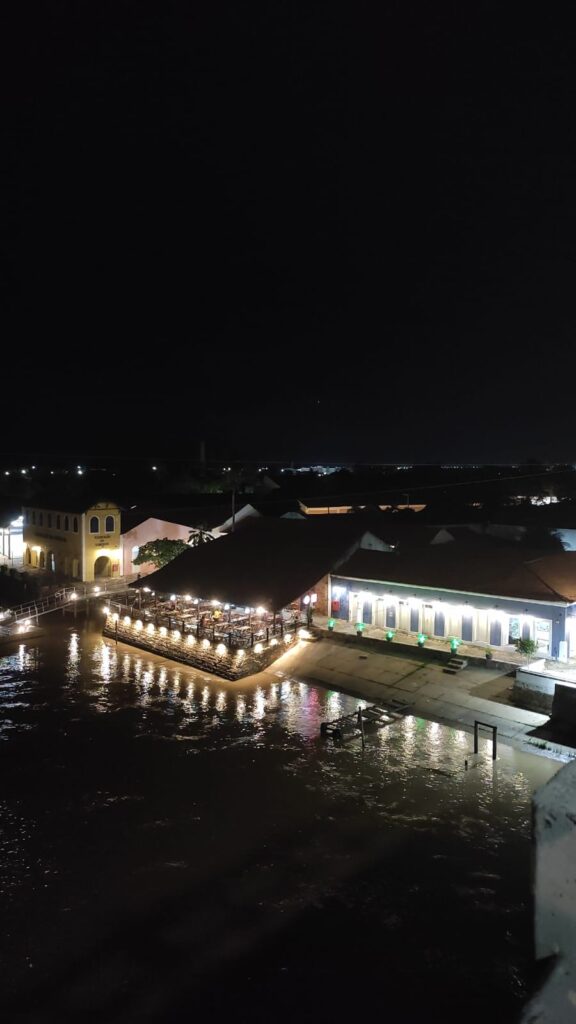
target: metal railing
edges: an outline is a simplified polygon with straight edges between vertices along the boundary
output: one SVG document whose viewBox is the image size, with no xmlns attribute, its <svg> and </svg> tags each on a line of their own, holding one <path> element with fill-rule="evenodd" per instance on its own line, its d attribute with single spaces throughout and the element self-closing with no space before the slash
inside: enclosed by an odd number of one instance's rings
<svg viewBox="0 0 576 1024">
<path fill-rule="evenodd" d="M 199 640 L 208 640 L 212 643 L 224 643 L 230 648 L 239 649 L 252 647 L 259 643 L 265 643 L 274 638 L 280 639 L 305 625 L 304 621 L 300 618 L 286 622 L 280 617 L 275 621 L 243 628 L 235 627 L 234 622 L 211 623 L 202 625 L 196 620 L 180 618 L 177 613 L 161 613 L 150 607 L 139 608 L 136 603 L 110 602 L 108 607 L 120 616 L 128 615 L 132 618 L 139 619 L 145 624 L 151 623 L 156 628 L 164 627 L 170 631 L 178 630 L 182 636 L 192 636 Z"/>
<path fill-rule="evenodd" d="M 29 618 L 36 618 L 62 608 L 73 603 L 88 599 L 96 599 L 107 594 L 120 593 L 127 589 L 129 583 L 136 579 L 136 574 L 118 579 L 107 579 L 94 583 L 81 583 L 59 588 L 52 593 L 4 610 L 0 621 L 5 625 L 15 624 Z"/>
</svg>

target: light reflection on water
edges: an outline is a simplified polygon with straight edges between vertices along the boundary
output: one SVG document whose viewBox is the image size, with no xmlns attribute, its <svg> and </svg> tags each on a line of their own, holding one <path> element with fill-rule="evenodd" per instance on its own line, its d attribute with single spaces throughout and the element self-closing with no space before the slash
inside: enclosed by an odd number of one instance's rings
<svg viewBox="0 0 576 1024">
<path fill-rule="evenodd" d="M 234 850 L 260 873 L 262 864 L 277 866 L 283 892 L 265 896 L 271 905 L 294 907 L 338 892 L 352 864 L 378 850 L 383 863 L 401 844 L 406 864 L 414 863 L 413 878 L 394 881 L 402 866 L 380 872 L 365 897 L 359 882 L 348 897 L 359 908 L 367 901 L 409 901 L 413 888 L 424 887 L 433 913 L 442 913 L 434 900 L 459 900 L 456 927 L 465 929 L 469 912 L 481 905 L 490 910 L 506 945 L 511 924 L 501 924 L 495 891 L 502 907 L 527 906 L 530 850 L 530 794 L 556 771 L 559 765 L 500 746 L 498 762 L 492 763 L 490 741 L 481 741 L 481 756 L 464 769 L 472 747 L 472 735 L 409 714 L 383 730 L 367 730 L 365 751 L 357 739 L 340 748 L 320 739 L 320 723 L 356 711 L 360 700 L 295 677 L 280 678 L 273 671 L 252 681 L 229 683 L 113 643 L 79 625 L 73 631 L 62 625 L 36 647 L 22 643 L 14 654 L 0 660 L 1 749 L 10 753 L 14 791 L 4 810 L 0 838 L 0 890 L 13 901 L 22 921 L 40 883 L 54 893 L 54 914 L 75 901 L 66 888 L 59 890 L 51 872 L 73 873 L 76 828 L 94 828 L 94 837 L 80 853 L 77 907 L 84 907 L 86 881 L 108 850 L 121 851 L 126 835 L 135 836 L 126 875 L 140 889 L 149 872 L 175 871 L 173 864 L 190 863 L 203 872 L 215 847 Z M 99 848 L 104 809 L 119 806 L 114 842 Z M 415 931 L 431 912 L 426 902 L 411 911 Z M 45 777 L 51 788 L 36 801 L 35 793 Z M 159 854 L 159 828 L 170 854 Z M 111 878 L 119 868 L 114 860 L 107 862 Z M 437 863 L 451 867 L 436 878 Z M 524 850 L 519 881 L 518 850 Z M 290 889 L 292 875 L 302 881 Z"/>
</svg>

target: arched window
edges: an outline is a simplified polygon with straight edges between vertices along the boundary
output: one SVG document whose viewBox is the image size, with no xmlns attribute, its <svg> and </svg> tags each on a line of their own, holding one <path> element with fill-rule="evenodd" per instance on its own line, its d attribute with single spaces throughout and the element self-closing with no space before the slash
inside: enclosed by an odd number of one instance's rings
<svg viewBox="0 0 576 1024">
<path fill-rule="evenodd" d="M 76 557 L 72 561 L 72 577 L 77 578 L 79 574 L 79 561 Z"/>
<path fill-rule="evenodd" d="M 78 518 L 76 517 L 74 517 L 73 522 L 73 531 L 76 533 L 78 533 Z"/>
<path fill-rule="evenodd" d="M 68 532 L 69 530 L 69 518 L 70 517 L 66 516 L 64 518 L 64 530 Z"/>
<path fill-rule="evenodd" d="M 100 522 L 98 516 L 93 516 L 90 518 L 89 529 L 91 534 L 95 534 L 99 533 L 100 527 Z"/>
<path fill-rule="evenodd" d="M 38 517 L 38 522 L 39 526 L 43 526 L 43 513 L 41 512 L 39 512 Z"/>
<path fill-rule="evenodd" d="M 27 548 L 26 551 L 26 562 L 29 566 L 31 563 L 31 552 L 29 548 Z"/>
<path fill-rule="evenodd" d="M 52 515 L 53 514 L 49 513 L 47 515 L 47 524 L 48 528 L 52 528 Z"/>
<path fill-rule="evenodd" d="M 33 565 L 38 568 L 39 561 L 38 552 L 34 550 L 33 555 Z"/>
<path fill-rule="evenodd" d="M 42 549 L 39 554 L 39 567 L 44 570 L 46 564 L 45 553 Z"/>
<path fill-rule="evenodd" d="M 34 510 L 32 510 L 31 514 L 32 520 L 32 524 L 35 525 L 36 523 L 36 511 Z"/>
<path fill-rule="evenodd" d="M 108 515 L 106 518 L 106 523 L 105 532 L 110 533 L 114 532 L 115 526 L 114 516 Z"/>
<path fill-rule="evenodd" d="M 56 529 L 59 530 L 61 529 L 61 518 L 59 514 L 56 517 Z"/>
</svg>

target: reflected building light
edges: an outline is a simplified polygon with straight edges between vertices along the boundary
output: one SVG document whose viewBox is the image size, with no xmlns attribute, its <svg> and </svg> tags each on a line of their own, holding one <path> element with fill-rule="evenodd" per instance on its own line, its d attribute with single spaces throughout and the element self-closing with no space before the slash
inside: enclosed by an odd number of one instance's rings
<svg viewBox="0 0 576 1024">
<path fill-rule="evenodd" d="M 264 692 L 261 687 L 257 687 L 254 697 L 254 717 L 258 720 L 262 718 L 265 714 L 266 702 Z"/>
</svg>

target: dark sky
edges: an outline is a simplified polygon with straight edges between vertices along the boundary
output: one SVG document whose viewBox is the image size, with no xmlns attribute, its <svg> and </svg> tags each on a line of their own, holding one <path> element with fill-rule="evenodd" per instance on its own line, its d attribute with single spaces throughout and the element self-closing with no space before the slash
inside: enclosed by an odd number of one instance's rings
<svg viewBox="0 0 576 1024">
<path fill-rule="evenodd" d="M 541 459 L 574 461 L 573 399 L 576 272 L 576 92 L 569 27 L 494 3 L 438 5 L 427 3 L 210 2 L 115 0 L 86 4 L 70 0 L 17 8 L 4 32 L 9 112 L 4 128 L 10 161 L 4 194 L 2 243 L 7 325 L 1 374 L 5 450 L 96 452 L 131 449 L 139 425 L 147 428 L 136 444 L 160 453 L 174 442 L 225 439 L 246 456 L 395 461 Z"/>
</svg>

